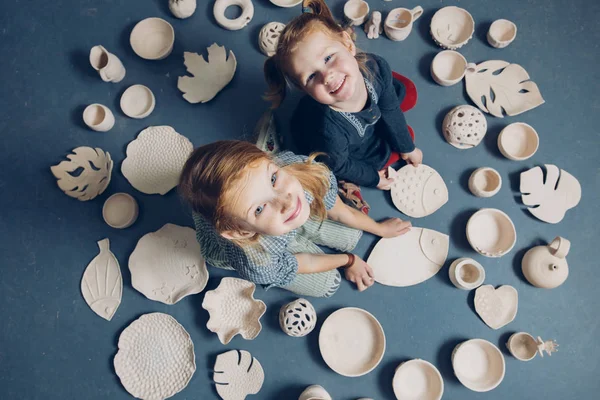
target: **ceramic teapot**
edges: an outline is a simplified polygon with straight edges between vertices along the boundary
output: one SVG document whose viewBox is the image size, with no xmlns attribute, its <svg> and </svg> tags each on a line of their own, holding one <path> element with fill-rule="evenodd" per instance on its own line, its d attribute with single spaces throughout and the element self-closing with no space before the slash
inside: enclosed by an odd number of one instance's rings
<svg viewBox="0 0 600 400">
<path fill-rule="evenodd" d="M 527 280 L 533 285 L 537 287 L 550 289 L 555 288 L 564 283 L 568 276 L 569 270 L 566 257 L 570 249 L 570 241 L 562 237 L 558 236 L 548 246 L 538 246 L 531 249 L 526 253 L 522 261 L 522 271 Z"/>
</svg>

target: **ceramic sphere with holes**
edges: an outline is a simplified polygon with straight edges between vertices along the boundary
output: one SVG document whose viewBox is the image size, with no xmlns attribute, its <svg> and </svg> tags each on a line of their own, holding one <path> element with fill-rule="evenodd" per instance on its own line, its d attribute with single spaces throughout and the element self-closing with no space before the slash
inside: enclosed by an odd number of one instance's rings
<svg viewBox="0 0 600 400">
<path fill-rule="evenodd" d="M 283 306 L 280 311 L 279 316 L 280 325 L 283 331 L 290 336 L 295 337 L 302 337 L 308 335 L 315 327 L 317 319 L 316 311 L 310 302 L 302 298 L 300 298 Z"/>
<path fill-rule="evenodd" d="M 487 122 L 485 117 L 481 111 L 477 108 L 469 105 L 462 105 L 456 107 L 449 111 L 444 120 L 442 125 L 442 129 L 445 139 L 453 146 L 460 149 L 468 149 L 476 146 L 481 142 L 487 131 Z"/>
</svg>

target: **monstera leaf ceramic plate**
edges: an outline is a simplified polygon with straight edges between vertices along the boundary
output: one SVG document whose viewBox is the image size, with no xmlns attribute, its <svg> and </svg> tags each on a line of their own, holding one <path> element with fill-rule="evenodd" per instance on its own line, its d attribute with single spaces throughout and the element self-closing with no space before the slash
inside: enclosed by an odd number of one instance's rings
<svg viewBox="0 0 600 400">
<path fill-rule="evenodd" d="M 260 363 L 249 352 L 242 350 L 232 350 L 218 355 L 214 367 L 214 373 L 213 378 L 216 385 L 217 392 L 222 399 L 227 400 L 241 400 L 245 399 L 247 395 L 256 394 L 260 391 L 264 381 L 264 372 Z"/>
</svg>

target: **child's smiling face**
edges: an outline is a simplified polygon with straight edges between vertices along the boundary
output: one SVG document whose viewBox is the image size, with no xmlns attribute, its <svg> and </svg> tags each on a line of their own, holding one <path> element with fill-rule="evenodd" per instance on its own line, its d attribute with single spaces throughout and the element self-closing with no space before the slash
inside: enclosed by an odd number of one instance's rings
<svg viewBox="0 0 600 400">
<path fill-rule="evenodd" d="M 234 189 L 230 189 L 230 196 L 234 197 L 226 211 L 239 221 L 242 228 L 241 232 L 222 232 L 223 236 L 229 239 L 240 239 L 248 237 L 256 233 L 275 236 L 282 235 L 303 225 L 310 216 L 310 207 L 301 184 L 298 179 L 269 160 L 261 160 L 258 165 L 248 168 L 237 182 Z"/>
<path fill-rule="evenodd" d="M 342 109 L 346 105 L 354 102 L 359 93 L 358 87 L 365 84 L 355 57 L 356 49 L 350 37 L 345 33 L 343 37 L 337 40 L 319 30 L 318 30 L 305 37 L 291 54 L 287 62 L 286 69 L 296 84 L 319 103 Z"/>
</svg>

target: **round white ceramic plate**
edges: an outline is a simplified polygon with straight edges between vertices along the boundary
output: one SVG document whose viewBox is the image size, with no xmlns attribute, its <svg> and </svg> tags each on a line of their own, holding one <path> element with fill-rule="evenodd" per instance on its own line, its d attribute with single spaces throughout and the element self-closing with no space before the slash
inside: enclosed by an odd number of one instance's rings
<svg viewBox="0 0 600 400">
<path fill-rule="evenodd" d="M 395 396 L 399 400 L 441 400 L 444 390 L 444 385 L 442 377 L 437 368 L 429 362 L 419 359 L 413 359 L 399 365 L 395 373 L 393 380 L 393 387 Z"/>
<path fill-rule="evenodd" d="M 115 193 L 105 201 L 102 212 L 105 222 L 113 228 L 122 229 L 129 227 L 135 222 L 138 216 L 138 205 L 135 199 L 130 195 L 126 193 Z"/>
<path fill-rule="evenodd" d="M 477 392 L 486 392 L 495 388 L 500 384 L 504 377 L 505 371 L 505 363 L 503 355 L 497 347 L 488 341 L 481 339 L 472 339 L 458 345 L 455 349 L 452 355 L 452 363 L 455 374 L 461 383 L 468 388 Z"/>
<path fill-rule="evenodd" d="M 348 307 L 337 310 L 326 319 L 321 328 L 319 336 L 319 345 L 322 357 L 330 368 L 339 374 L 350 377 L 356 377 L 364 375 L 373 370 L 380 362 L 384 354 L 386 345 L 385 335 L 382 327 L 376 318 L 368 312 L 359 308 Z"/>
<path fill-rule="evenodd" d="M 140 119 L 146 117 L 151 114 L 155 106 L 155 98 L 151 90 L 147 86 L 137 84 L 131 86 L 125 90 L 120 99 L 120 106 L 124 114 L 132 118 Z"/>
</svg>

